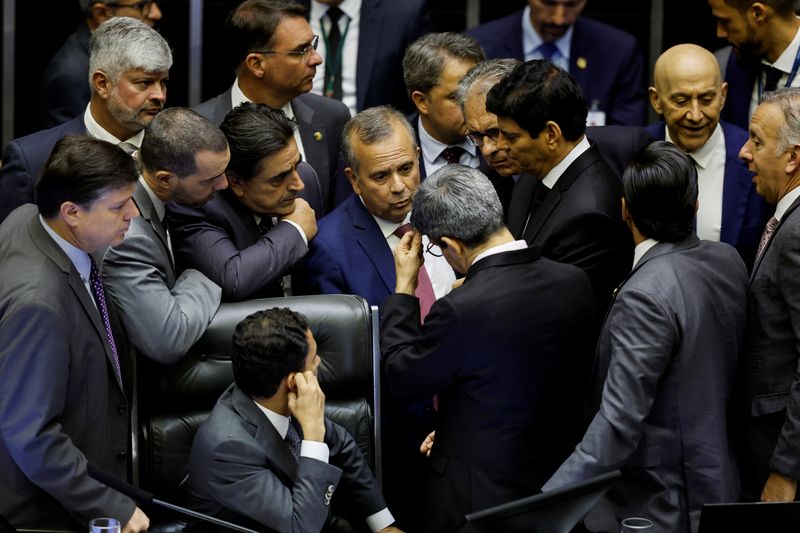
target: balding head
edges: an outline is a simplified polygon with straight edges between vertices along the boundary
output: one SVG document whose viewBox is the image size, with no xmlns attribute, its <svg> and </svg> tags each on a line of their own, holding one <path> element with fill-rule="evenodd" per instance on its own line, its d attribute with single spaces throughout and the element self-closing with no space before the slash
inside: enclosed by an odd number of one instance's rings
<svg viewBox="0 0 800 533">
<path fill-rule="evenodd" d="M 673 47 L 664 52 L 656 62 L 654 70 L 654 86 L 649 88 L 650 101 L 657 113 L 663 115 L 672 142 L 686 152 L 692 152 L 704 146 L 716 129 L 727 91 L 727 84 L 721 81 L 719 66 L 713 54 L 698 46 L 691 44 L 682 44 Z"/>
</svg>

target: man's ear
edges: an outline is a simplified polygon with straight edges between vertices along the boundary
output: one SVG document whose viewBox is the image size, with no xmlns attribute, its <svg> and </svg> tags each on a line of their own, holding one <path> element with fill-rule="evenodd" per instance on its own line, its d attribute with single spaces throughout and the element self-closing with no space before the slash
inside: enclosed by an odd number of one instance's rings
<svg viewBox="0 0 800 533">
<path fill-rule="evenodd" d="M 344 170 L 345 174 L 349 181 L 353 190 L 356 194 L 360 196 L 361 194 L 360 188 L 357 175 L 354 173 L 351 167 L 346 167 Z"/>
<path fill-rule="evenodd" d="M 88 14 L 90 28 L 93 32 L 98 26 L 113 16 L 109 6 L 101 2 L 96 2 L 91 5 L 89 16 Z"/>
<path fill-rule="evenodd" d="M 793 174 L 800 170 L 800 145 L 795 145 L 789 148 L 788 152 L 790 156 L 786 164 L 785 172 L 788 174 Z"/>
<path fill-rule="evenodd" d="M 245 193 L 244 188 L 245 190 L 244 182 L 239 179 L 234 177 L 230 174 L 226 174 L 228 185 L 229 190 L 239 199 L 243 198 Z"/>
<path fill-rule="evenodd" d="M 628 222 L 632 219 L 629 211 L 627 205 L 625 198 L 621 198 L 621 212 L 622 220 L 627 223 Z"/>
<path fill-rule="evenodd" d="M 750 17 L 754 23 L 759 25 L 764 24 L 767 20 L 769 14 L 770 8 L 764 4 L 760 2 L 755 2 L 747 9 L 746 16 Z"/>
<path fill-rule="evenodd" d="M 285 383 L 286 381 L 287 390 L 290 391 L 297 392 L 296 377 L 295 379 L 296 373 L 292 372 L 294 373 L 289 374 L 285 379 L 284 377 Z"/>
<path fill-rule="evenodd" d="M 547 121 L 544 129 L 545 139 L 548 146 L 553 147 L 557 146 L 560 142 L 563 137 L 560 127 L 556 122 L 552 121 Z"/>
<path fill-rule="evenodd" d="M 265 75 L 266 71 L 263 62 L 263 55 L 255 53 L 249 53 L 243 62 L 242 66 L 253 76 L 261 80 Z"/>
<path fill-rule="evenodd" d="M 91 81 L 94 91 L 101 99 L 106 100 L 110 97 L 110 93 L 113 87 L 113 84 L 107 74 L 100 70 L 97 70 L 92 73 Z"/>
<path fill-rule="evenodd" d="M 727 96 L 728 84 L 727 82 L 723 82 L 720 87 L 720 100 L 721 98 L 720 108 L 724 108 L 724 105 L 726 101 Z"/>
<path fill-rule="evenodd" d="M 427 116 L 429 113 L 427 98 L 425 94 L 420 91 L 413 91 L 411 94 L 411 98 L 417 109 L 419 113 Z"/>
<path fill-rule="evenodd" d="M 82 208 L 73 202 L 69 201 L 64 201 L 61 205 L 59 209 L 60 214 L 66 224 L 72 228 L 76 227 L 79 223 L 80 215 L 83 210 Z"/>
<path fill-rule="evenodd" d="M 662 105 L 659 98 L 658 93 L 655 87 L 653 86 L 648 88 L 648 94 L 651 105 L 658 115 L 663 115 L 663 110 Z"/>
</svg>

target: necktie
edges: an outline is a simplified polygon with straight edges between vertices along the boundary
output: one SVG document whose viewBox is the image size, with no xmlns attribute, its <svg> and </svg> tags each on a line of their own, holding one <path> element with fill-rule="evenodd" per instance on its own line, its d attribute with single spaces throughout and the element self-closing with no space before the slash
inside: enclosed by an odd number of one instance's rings
<svg viewBox="0 0 800 533">
<path fill-rule="evenodd" d="M 419 271 L 417 287 L 415 293 L 420 302 L 421 321 L 423 322 L 429 311 L 436 299 L 430 278 L 423 263 Z M 397 228 L 392 234 L 400 238 L 413 228 L 410 223 L 405 223 Z"/>
<path fill-rule="evenodd" d="M 92 292 L 103 322 L 107 338 L 111 350 L 114 366 L 114 370 L 118 381 L 122 387 L 121 369 L 118 355 L 110 323 L 109 315 L 102 281 L 93 258 L 89 255 L 91 267 L 89 280 Z"/>
<path fill-rule="evenodd" d="M 122 149 L 129 155 L 131 155 L 137 151 L 138 149 L 136 146 L 131 143 L 127 142 L 121 142 L 117 145 Z"/>
<path fill-rule="evenodd" d="M 262 236 L 271 230 L 273 226 L 271 217 L 267 216 L 263 216 L 258 224 L 258 230 Z"/>
<path fill-rule="evenodd" d="M 446 160 L 448 164 L 452 164 L 459 163 L 461 155 L 466 151 L 462 147 L 456 146 L 450 146 L 442 151 L 440 155 Z"/>
<path fill-rule="evenodd" d="M 295 461 L 299 461 L 301 448 L 301 440 L 297 431 L 292 421 L 290 420 L 287 433 L 284 439 L 290 449 Z"/>
<path fill-rule="evenodd" d="M 339 7 L 333 6 L 328 8 L 326 13 L 330 21 L 330 29 L 326 45 L 325 76 L 325 95 L 338 100 L 342 100 L 342 66 L 343 54 L 341 49 L 341 31 L 339 25 L 339 20 L 344 14 Z"/>
<path fill-rule="evenodd" d="M 545 198 L 550 191 L 551 190 L 538 179 L 535 184 L 534 190 L 532 195 L 529 214 L 522 232 L 522 237 L 525 237 L 527 229 L 536 212 L 543 202 Z"/>
<path fill-rule="evenodd" d="M 538 48 L 537 46 L 537 51 L 541 54 L 543 59 L 548 61 L 552 61 L 553 56 L 558 52 L 558 48 L 554 43 L 550 42 L 543 42 Z"/>
<path fill-rule="evenodd" d="M 779 223 L 778 219 L 772 216 L 767 223 L 762 234 L 757 251 L 756 260 L 760 258 L 764 251 Z"/>
</svg>

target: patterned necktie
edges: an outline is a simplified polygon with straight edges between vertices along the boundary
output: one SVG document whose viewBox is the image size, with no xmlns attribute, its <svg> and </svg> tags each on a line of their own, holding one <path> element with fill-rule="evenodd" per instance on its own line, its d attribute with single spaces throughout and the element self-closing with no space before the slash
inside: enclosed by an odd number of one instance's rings
<svg viewBox="0 0 800 533">
<path fill-rule="evenodd" d="M 284 439 L 290 450 L 295 460 L 295 461 L 299 461 L 301 449 L 301 440 L 297 431 L 292 421 L 290 419 L 289 423 L 288 430 Z"/>
<path fill-rule="evenodd" d="M 138 149 L 136 146 L 131 143 L 127 142 L 121 142 L 117 145 L 122 149 L 129 155 L 131 155 L 137 151 Z"/>
<path fill-rule="evenodd" d="M 418 276 L 418 283 L 414 294 L 418 297 L 420 304 L 421 322 L 423 322 L 429 311 L 436 299 L 430 278 L 424 264 L 420 268 Z M 393 233 L 397 237 L 401 238 L 412 229 L 411 223 L 405 223 L 397 228 Z"/>
<path fill-rule="evenodd" d="M 441 157 L 445 159 L 448 164 L 452 164 L 459 163 L 461 156 L 465 151 L 462 147 L 456 146 L 451 146 L 441 151 Z"/>
<path fill-rule="evenodd" d="M 550 42 L 544 42 L 536 49 L 541 55 L 543 59 L 548 61 L 552 61 L 553 56 L 558 52 L 558 48 L 554 43 Z"/>
<path fill-rule="evenodd" d="M 764 251 L 779 223 L 778 219 L 772 216 L 767 223 L 762 234 L 757 251 L 756 260 L 760 258 Z"/>
<path fill-rule="evenodd" d="M 104 326 L 108 342 L 111 350 L 114 366 L 115 375 L 121 387 L 122 385 L 122 380 L 120 363 L 110 323 L 109 315 L 102 281 L 95 262 L 93 258 L 89 256 L 91 266 L 89 279 L 92 292 Z"/>
<path fill-rule="evenodd" d="M 330 21 L 330 29 L 326 45 L 325 74 L 325 96 L 331 97 L 338 100 L 342 100 L 342 72 L 343 52 L 340 48 L 341 44 L 341 31 L 339 25 L 339 21 L 342 16 L 346 16 L 339 7 L 333 6 L 328 8 L 326 13 Z"/>
<path fill-rule="evenodd" d="M 766 65 L 762 64 L 762 68 L 765 74 L 764 92 L 768 92 L 776 90 L 777 84 L 783 73 L 783 72 L 778 69 L 771 66 Z"/>
</svg>

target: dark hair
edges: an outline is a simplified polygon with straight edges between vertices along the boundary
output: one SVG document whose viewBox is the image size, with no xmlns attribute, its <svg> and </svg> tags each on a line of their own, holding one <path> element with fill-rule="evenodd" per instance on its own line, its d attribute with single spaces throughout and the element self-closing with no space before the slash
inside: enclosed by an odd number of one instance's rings
<svg viewBox="0 0 800 533">
<path fill-rule="evenodd" d="M 753 4 L 757 1 L 771 8 L 782 18 L 795 17 L 795 0 L 724 0 L 727 5 L 743 13 Z"/>
<path fill-rule="evenodd" d="M 228 141 L 231 157 L 226 172 L 235 179 L 246 182 L 250 180 L 260 172 L 263 160 L 267 157 L 287 147 L 294 135 L 294 124 L 282 111 L 273 109 L 266 105 L 246 102 L 229 111 L 220 127 Z"/>
<path fill-rule="evenodd" d="M 402 63 L 406 88 L 409 95 L 416 91 L 427 93 L 438 84 L 447 59 L 452 59 L 477 63 L 486 60 L 485 54 L 479 43 L 473 38 L 464 34 L 451 32 L 429 33 L 421 37 L 408 46 L 405 52 Z"/>
<path fill-rule="evenodd" d="M 226 48 L 228 61 L 233 71 L 237 70 L 249 53 L 256 50 L 266 50 L 270 48 L 276 29 L 283 20 L 288 17 L 306 17 L 307 9 L 303 6 L 290 0 L 245 0 L 227 16 L 223 33 L 223 43 Z"/>
<path fill-rule="evenodd" d="M 565 139 L 569 141 L 576 141 L 584 134 L 588 110 L 585 98 L 580 87 L 569 74 L 549 61 L 533 60 L 520 65 L 493 87 L 487 95 L 486 107 L 488 111 L 502 117 L 510 117 L 532 137 L 538 136 L 545 127 L 548 120 L 558 124 Z"/>
<path fill-rule="evenodd" d="M 115 144 L 85 136 L 67 136 L 57 142 L 44 165 L 36 186 L 37 203 L 42 216 L 49 219 L 56 216 L 64 202 L 71 201 L 85 209 L 90 209 L 95 200 L 107 192 L 118 189 L 135 182 L 138 178 L 138 168 L 133 158 Z"/>
<path fill-rule="evenodd" d="M 226 138 L 220 130 L 205 118 L 188 108 L 174 107 L 160 111 L 144 130 L 144 135 L 139 153 L 139 159 L 144 169 L 150 172 L 165 170 L 173 173 L 179 177 L 185 177 L 196 172 L 196 156 L 199 152 L 206 151 L 217 153 L 226 151 L 227 145 Z"/>
<path fill-rule="evenodd" d="M 678 242 L 693 233 L 698 193 L 696 168 L 691 158 L 671 143 L 660 141 L 651 144 L 640 151 L 626 168 L 623 174 L 623 192 L 628 210 L 638 230 L 646 237 L 665 242 Z"/>
<path fill-rule="evenodd" d="M 306 335 L 308 324 L 304 316 L 287 308 L 272 308 L 257 312 L 247 317 L 237 325 L 233 337 L 232 365 L 235 383 L 244 393 L 252 397 L 268 398 L 273 396 L 278 390 L 281 380 L 291 373 L 303 371 L 308 351 L 308 341 Z"/>
</svg>

